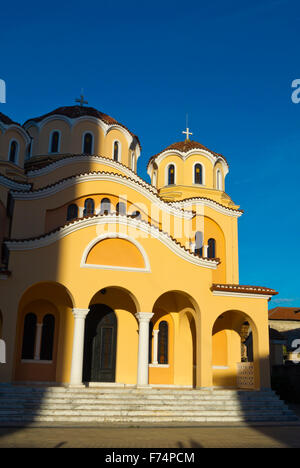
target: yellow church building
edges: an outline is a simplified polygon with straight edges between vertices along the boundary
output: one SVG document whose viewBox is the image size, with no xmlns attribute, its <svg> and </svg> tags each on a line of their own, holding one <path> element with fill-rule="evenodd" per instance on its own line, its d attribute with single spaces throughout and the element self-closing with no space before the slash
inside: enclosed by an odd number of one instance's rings
<svg viewBox="0 0 300 468">
<path fill-rule="evenodd" d="M 238 220 L 243 213 L 225 191 L 225 181 L 230 168 L 225 157 L 194 141 L 188 128 L 180 141 L 161 149 L 150 158 L 147 169 L 151 183 L 145 181 L 137 175 L 137 163 L 141 153 L 140 139 L 116 119 L 82 103 L 78 105 L 58 108 L 42 116 L 31 118 L 21 125 L 0 112 L 0 244 L 2 252 L 0 274 L 0 337 L 6 344 L 6 360 L 0 366 L 0 382 L 33 384 L 37 382 L 74 387 L 107 383 L 141 387 L 244 388 L 261 390 L 270 388 L 268 314 L 268 302 L 276 292 L 271 288 L 239 284 Z M 244 341 L 250 332 L 253 339 L 253 361 L 249 361 Z"/>
</svg>

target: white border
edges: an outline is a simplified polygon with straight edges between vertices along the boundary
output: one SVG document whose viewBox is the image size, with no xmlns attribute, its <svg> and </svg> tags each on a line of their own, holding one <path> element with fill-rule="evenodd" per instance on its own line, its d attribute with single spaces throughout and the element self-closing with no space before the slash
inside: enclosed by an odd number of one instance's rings
<svg viewBox="0 0 300 468">
<path fill-rule="evenodd" d="M 212 291 L 213 295 L 216 296 L 224 296 L 236 298 L 244 298 L 263 299 L 269 299 L 273 297 L 273 295 L 269 295 L 266 291 L 266 293 L 256 294 L 237 292 L 236 293 L 231 291 L 230 292 L 222 291 Z"/>
<path fill-rule="evenodd" d="M 84 250 L 80 264 L 80 268 L 91 268 L 102 269 L 117 270 L 130 271 L 151 272 L 150 264 L 149 259 L 147 255 L 145 250 L 140 243 L 139 243 L 132 237 L 122 233 L 112 232 L 103 234 L 94 239 L 88 244 Z M 143 257 L 145 268 L 128 267 L 116 266 L 107 265 L 87 264 L 86 261 L 88 255 L 92 249 L 95 245 L 103 240 L 108 239 L 118 239 L 118 238 L 127 240 L 131 243 L 135 245 Z"/>
</svg>

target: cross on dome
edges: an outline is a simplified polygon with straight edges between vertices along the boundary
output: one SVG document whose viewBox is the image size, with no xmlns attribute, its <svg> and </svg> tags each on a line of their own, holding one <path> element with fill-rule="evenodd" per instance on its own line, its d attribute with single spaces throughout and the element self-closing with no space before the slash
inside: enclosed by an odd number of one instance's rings
<svg viewBox="0 0 300 468">
<path fill-rule="evenodd" d="M 189 136 L 194 134 L 188 130 L 190 129 L 188 128 L 186 128 L 186 131 L 181 132 L 184 134 L 186 134 L 186 141 L 190 140 L 189 139 Z"/>
<path fill-rule="evenodd" d="M 80 99 L 76 99 L 75 102 L 78 102 L 80 105 L 80 107 L 83 107 L 84 104 L 89 104 L 87 103 L 89 102 L 84 100 L 83 90 L 81 90 L 81 92 Z"/>
</svg>

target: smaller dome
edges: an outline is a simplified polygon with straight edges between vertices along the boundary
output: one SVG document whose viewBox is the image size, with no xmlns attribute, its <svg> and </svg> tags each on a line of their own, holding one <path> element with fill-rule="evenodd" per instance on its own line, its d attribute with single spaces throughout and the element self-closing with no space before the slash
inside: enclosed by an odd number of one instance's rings
<svg viewBox="0 0 300 468">
<path fill-rule="evenodd" d="M 161 154 L 167 151 L 171 151 L 174 150 L 179 151 L 183 153 L 186 153 L 194 149 L 199 149 L 207 151 L 214 155 L 215 157 L 222 158 L 227 164 L 226 158 L 221 154 L 215 152 L 209 149 L 200 143 L 192 140 L 186 140 L 184 141 L 176 142 L 170 145 L 166 148 L 150 158 L 148 165 L 152 162 Z"/>
</svg>

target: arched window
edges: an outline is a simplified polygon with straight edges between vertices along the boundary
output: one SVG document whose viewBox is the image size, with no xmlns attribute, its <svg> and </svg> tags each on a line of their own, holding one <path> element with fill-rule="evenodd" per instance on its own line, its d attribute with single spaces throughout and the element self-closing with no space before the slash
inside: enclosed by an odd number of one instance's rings
<svg viewBox="0 0 300 468">
<path fill-rule="evenodd" d="M 166 321 L 162 321 L 159 325 L 158 344 L 158 364 L 168 364 L 168 324 Z"/>
<path fill-rule="evenodd" d="M 203 253 L 203 234 L 201 231 L 197 231 L 195 235 L 195 253 L 201 257 L 202 257 Z"/>
<path fill-rule="evenodd" d="M 83 153 L 87 155 L 91 155 L 93 151 L 93 135 L 90 133 L 86 133 L 84 134 L 83 145 Z"/>
<path fill-rule="evenodd" d="M 55 131 L 51 134 L 50 139 L 50 153 L 58 153 L 59 151 L 60 133 L 57 131 Z"/>
<path fill-rule="evenodd" d="M 117 141 L 115 141 L 114 144 L 113 157 L 114 161 L 119 161 L 119 142 Z"/>
<path fill-rule="evenodd" d="M 40 360 L 46 360 L 51 361 L 53 357 L 54 332 L 55 330 L 55 319 L 53 315 L 49 314 L 48 314 L 44 316 L 43 321 L 42 334 L 41 341 L 40 356 Z"/>
<path fill-rule="evenodd" d="M 9 151 L 9 161 L 13 163 L 15 163 L 17 162 L 18 150 L 19 146 L 17 141 L 13 140 L 12 142 L 11 140 Z"/>
<path fill-rule="evenodd" d="M 175 167 L 172 163 L 168 168 L 168 185 L 174 185 L 175 183 Z"/>
<path fill-rule="evenodd" d="M 105 214 L 106 215 L 110 213 L 111 209 L 111 203 L 109 198 L 103 198 L 101 201 L 101 208 L 100 213 L 101 215 Z"/>
<path fill-rule="evenodd" d="M 222 174 L 220 170 L 218 168 L 216 175 L 216 185 L 218 190 L 222 190 Z"/>
<path fill-rule="evenodd" d="M 95 214 L 94 213 L 94 200 L 90 198 L 89 198 L 85 200 L 84 207 L 83 215 L 86 216 Z"/>
<path fill-rule="evenodd" d="M 126 214 L 126 204 L 122 202 L 118 202 L 116 206 L 116 210 L 117 214 L 124 215 Z"/>
<path fill-rule="evenodd" d="M 68 206 L 67 211 L 67 220 L 77 219 L 78 217 L 78 206 L 76 204 L 72 204 Z"/>
<path fill-rule="evenodd" d="M 215 239 L 211 238 L 208 241 L 208 258 L 212 258 L 210 259 L 216 258 L 216 243 Z"/>
<path fill-rule="evenodd" d="M 23 336 L 22 353 L 22 359 L 34 359 L 35 344 L 36 334 L 36 329 L 37 319 L 36 315 L 32 313 L 28 313 L 25 317 L 24 324 Z"/>
<path fill-rule="evenodd" d="M 203 184 L 203 170 L 202 165 L 198 163 L 194 167 L 194 183 L 197 184 Z"/>
</svg>

